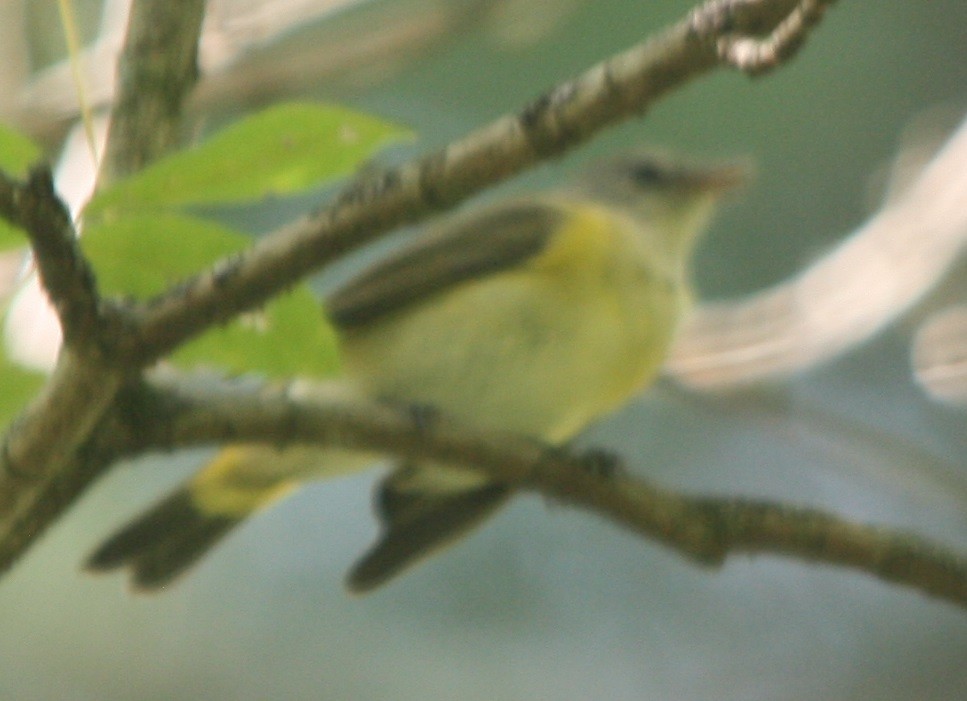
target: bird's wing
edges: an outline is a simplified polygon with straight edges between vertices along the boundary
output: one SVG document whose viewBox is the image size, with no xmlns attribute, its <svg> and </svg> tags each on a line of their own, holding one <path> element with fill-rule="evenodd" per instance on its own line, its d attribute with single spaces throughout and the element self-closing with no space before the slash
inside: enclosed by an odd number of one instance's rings
<svg viewBox="0 0 967 701">
<path fill-rule="evenodd" d="M 511 494 L 510 488 L 505 485 L 483 483 L 460 490 L 437 489 L 414 490 L 409 482 L 421 468 L 406 464 L 389 474 L 379 486 L 375 507 L 382 525 L 382 532 L 378 541 L 354 566 L 346 581 L 351 590 L 362 593 L 379 586 L 429 555 L 447 546 L 475 527 L 507 501 Z"/>
<path fill-rule="evenodd" d="M 564 213 L 546 203 L 530 201 L 496 207 L 468 215 L 448 224 L 364 272 L 328 298 L 326 306 L 331 319 L 338 328 L 349 329 L 362 326 L 417 303 L 466 280 L 510 269 L 541 251 L 552 233 L 560 226 Z"/>
</svg>

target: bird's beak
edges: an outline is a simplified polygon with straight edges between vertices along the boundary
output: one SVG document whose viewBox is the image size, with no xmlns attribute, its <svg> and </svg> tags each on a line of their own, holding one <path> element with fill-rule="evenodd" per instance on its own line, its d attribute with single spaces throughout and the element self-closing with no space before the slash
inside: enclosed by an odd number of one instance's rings
<svg viewBox="0 0 967 701">
<path fill-rule="evenodd" d="M 737 161 L 720 165 L 699 168 L 684 175 L 683 180 L 686 186 L 715 195 L 720 195 L 745 185 L 751 180 L 754 170 L 751 163 L 746 161 Z"/>
</svg>

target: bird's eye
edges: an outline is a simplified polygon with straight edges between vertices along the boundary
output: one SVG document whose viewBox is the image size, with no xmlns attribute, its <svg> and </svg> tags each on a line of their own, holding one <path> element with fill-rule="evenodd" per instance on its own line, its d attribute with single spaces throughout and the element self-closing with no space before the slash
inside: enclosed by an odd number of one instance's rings
<svg viewBox="0 0 967 701">
<path fill-rule="evenodd" d="M 634 165 L 631 169 L 631 176 L 634 182 L 640 186 L 654 186 L 663 182 L 666 178 L 665 172 L 653 162 L 642 162 Z"/>
</svg>

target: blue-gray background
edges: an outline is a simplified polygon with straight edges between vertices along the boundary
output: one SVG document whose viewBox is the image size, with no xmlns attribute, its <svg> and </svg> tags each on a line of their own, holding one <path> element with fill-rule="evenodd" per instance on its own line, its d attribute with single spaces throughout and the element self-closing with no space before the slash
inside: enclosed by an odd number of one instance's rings
<svg viewBox="0 0 967 701">
<path fill-rule="evenodd" d="M 530 497 L 522 498 L 471 540 L 372 596 L 353 599 L 341 588 L 342 573 L 375 534 L 368 497 L 375 473 L 313 486 L 245 526 L 196 571 L 160 597 L 131 597 L 119 578 L 92 578 L 77 571 L 80 559 L 99 539 L 187 474 L 200 458 L 158 456 L 113 471 L 0 582 L 0 699 L 394 699 L 654 699 L 697 700 L 953 699 L 967 689 L 967 617 L 962 610 L 848 571 L 767 557 L 731 559 L 721 571 L 705 571 L 586 514 Z M 722 71 L 669 97 L 643 118 L 603 135 L 572 158 L 542 168 L 503 189 L 550 184 L 579 161 L 637 143 L 661 144 L 700 155 L 753 155 L 758 181 L 718 221 L 700 254 L 696 275 L 704 296 L 734 296 L 777 282 L 809 262 L 865 218 L 871 174 L 891 157 L 906 123 L 928 107 L 967 104 L 967 4 L 960 0 L 911 3 L 847 0 L 837 4 L 796 62 L 761 80 Z M 907 527 L 963 548 L 967 540 L 967 413 L 937 406 L 920 394 L 910 379 L 908 350 L 913 324 L 907 319 L 847 356 L 802 377 L 736 397 L 712 399 L 663 386 L 589 433 L 586 442 L 607 446 L 626 456 L 632 468 L 667 486 L 705 492 L 767 496 L 831 508 L 854 518 Z M 374 85 L 317 86 L 313 89 L 414 127 L 423 139 L 416 148 L 441 143 L 525 102 L 540 90 L 680 17 L 691 3 L 597 0 L 585 3 L 537 45 L 508 50 L 484 27 Z M 292 215 L 275 205 L 243 214 L 253 230 Z M 965 296 L 964 266 L 931 302 Z"/>
</svg>

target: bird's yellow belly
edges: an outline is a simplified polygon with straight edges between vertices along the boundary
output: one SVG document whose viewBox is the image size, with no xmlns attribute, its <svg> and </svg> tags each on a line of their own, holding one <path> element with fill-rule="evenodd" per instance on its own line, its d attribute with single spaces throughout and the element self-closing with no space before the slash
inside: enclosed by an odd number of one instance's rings
<svg viewBox="0 0 967 701">
<path fill-rule="evenodd" d="M 631 295 L 626 290 L 603 293 L 596 283 L 591 290 L 529 273 L 511 272 L 456 288 L 426 304 L 378 322 L 376 328 L 350 332 L 345 339 L 345 362 L 348 373 L 368 392 L 380 397 L 429 405 L 473 425 L 538 436 L 553 441 L 567 440 L 596 418 L 624 403 L 652 378 L 664 358 L 678 312 L 673 293 L 649 286 Z"/>
</svg>

